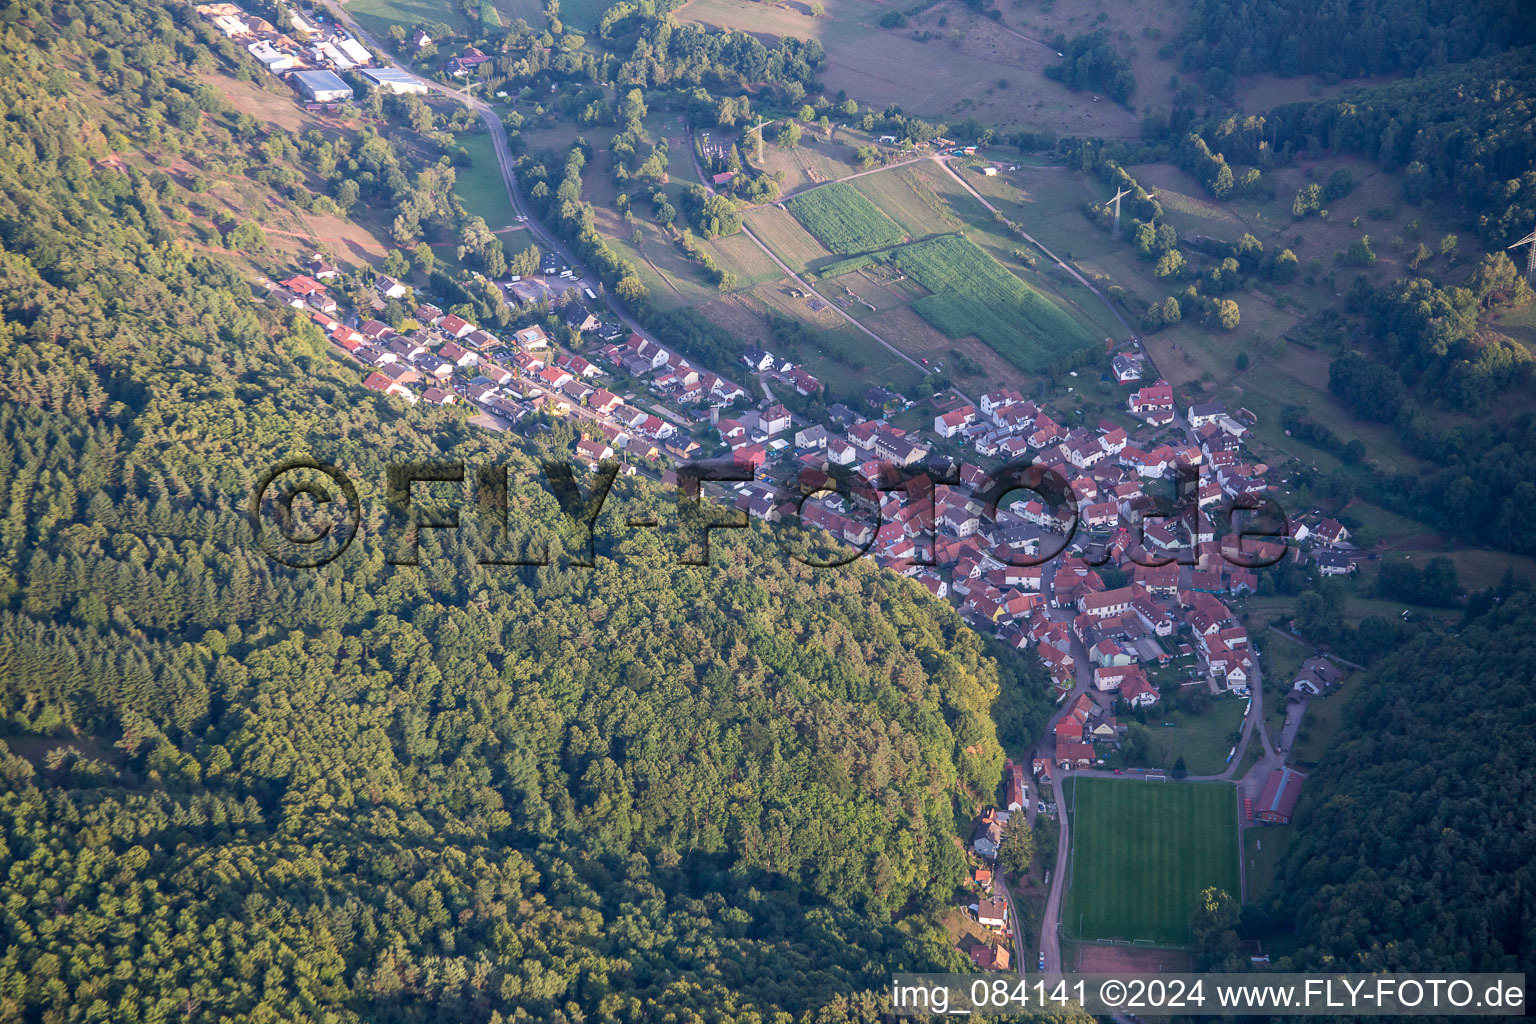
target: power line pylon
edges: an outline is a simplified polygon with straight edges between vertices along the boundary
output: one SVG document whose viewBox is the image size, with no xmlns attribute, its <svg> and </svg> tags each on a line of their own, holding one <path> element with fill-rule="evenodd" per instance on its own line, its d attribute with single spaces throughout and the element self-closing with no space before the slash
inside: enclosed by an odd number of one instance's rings
<svg viewBox="0 0 1536 1024">
<path fill-rule="evenodd" d="M 1507 247 L 1507 249 L 1515 249 L 1523 245 L 1527 247 L 1527 263 L 1524 275 L 1529 278 L 1536 273 L 1536 230 L 1522 239 Z"/>
</svg>

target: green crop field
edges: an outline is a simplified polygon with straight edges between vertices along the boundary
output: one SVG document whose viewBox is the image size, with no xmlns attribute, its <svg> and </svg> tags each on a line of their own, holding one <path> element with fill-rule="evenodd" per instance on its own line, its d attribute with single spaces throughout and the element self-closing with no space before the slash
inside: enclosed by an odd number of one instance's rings
<svg viewBox="0 0 1536 1024">
<path fill-rule="evenodd" d="M 1014 365 L 1030 373 L 1042 372 L 1058 357 L 1080 350 L 1094 341 L 1085 328 L 1059 306 L 1015 276 L 970 240 L 958 235 L 943 235 L 901 248 L 891 256 L 896 265 L 933 294 L 915 300 L 911 307 L 942 333 L 954 339 L 973 334 Z"/>
<path fill-rule="evenodd" d="M 1189 928 L 1200 891 L 1208 887 L 1222 888 L 1235 898 L 1240 896 L 1236 790 L 1231 784 L 1076 778 L 1067 782 L 1072 835 L 1069 889 L 1062 919 L 1067 934 L 1086 940 L 1111 939 L 1145 940 L 1162 945 L 1183 945 L 1189 941 Z"/>
<path fill-rule="evenodd" d="M 846 255 L 869 252 L 889 247 L 905 240 L 905 235 L 897 225 L 864 196 L 850 185 L 839 183 L 821 187 L 789 199 L 786 205 L 799 221 L 832 253 Z"/>
</svg>

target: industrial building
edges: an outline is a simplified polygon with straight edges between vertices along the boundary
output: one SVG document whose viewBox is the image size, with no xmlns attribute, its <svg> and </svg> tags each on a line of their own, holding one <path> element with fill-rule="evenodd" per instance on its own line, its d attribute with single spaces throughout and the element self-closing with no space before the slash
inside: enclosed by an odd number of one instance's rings
<svg viewBox="0 0 1536 1024">
<path fill-rule="evenodd" d="M 353 99 L 353 92 L 350 86 L 331 70 L 308 70 L 296 72 L 291 76 L 291 80 L 300 93 L 309 101 L 324 103 L 344 101 Z"/>
<path fill-rule="evenodd" d="M 247 47 L 248 51 L 272 73 L 276 73 L 287 70 L 295 66 L 296 62 L 292 56 L 276 49 L 271 43 L 265 40 L 259 40 Z"/>
<path fill-rule="evenodd" d="M 427 85 L 394 66 L 374 69 L 368 69 L 360 72 L 372 86 L 387 92 L 402 93 L 424 93 L 428 91 Z"/>
</svg>

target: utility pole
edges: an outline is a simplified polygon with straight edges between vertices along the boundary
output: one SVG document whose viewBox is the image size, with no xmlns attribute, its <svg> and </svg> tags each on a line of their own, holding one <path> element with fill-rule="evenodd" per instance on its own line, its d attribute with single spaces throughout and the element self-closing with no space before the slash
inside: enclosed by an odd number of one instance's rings
<svg viewBox="0 0 1536 1024">
<path fill-rule="evenodd" d="M 1121 208 L 1120 203 L 1122 197 L 1131 194 L 1131 190 L 1124 188 L 1120 188 L 1112 198 L 1114 206 L 1114 230 L 1116 235 L 1118 235 Z"/>
<path fill-rule="evenodd" d="M 1527 261 L 1524 275 L 1529 279 L 1536 271 L 1536 231 L 1532 232 L 1506 249 L 1515 249 L 1523 245 L 1527 247 Z"/>
</svg>

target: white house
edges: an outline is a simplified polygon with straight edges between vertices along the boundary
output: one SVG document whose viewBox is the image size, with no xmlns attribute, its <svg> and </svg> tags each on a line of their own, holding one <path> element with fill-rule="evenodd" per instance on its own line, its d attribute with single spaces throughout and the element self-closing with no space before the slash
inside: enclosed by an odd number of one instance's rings
<svg viewBox="0 0 1536 1024">
<path fill-rule="evenodd" d="M 816 424 L 797 431 L 795 437 L 795 445 L 800 448 L 824 449 L 827 444 L 827 432 L 823 426 Z"/>
</svg>

